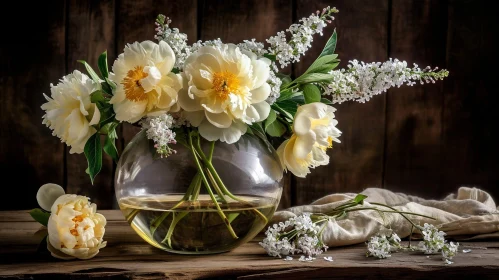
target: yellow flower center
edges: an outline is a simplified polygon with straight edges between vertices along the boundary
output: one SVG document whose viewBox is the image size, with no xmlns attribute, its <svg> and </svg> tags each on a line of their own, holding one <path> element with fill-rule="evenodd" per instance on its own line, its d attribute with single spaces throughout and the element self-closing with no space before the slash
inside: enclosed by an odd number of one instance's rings
<svg viewBox="0 0 499 280">
<path fill-rule="evenodd" d="M 327 143 L 328 141 L 328 146 L 324 146 L 320 145 L 320 148 L 324 151 L 325 151 L 329 148 L 332 148 L 333 146 L 333 138 L 330 136 L 328 136 Z"/>
<path fill-rule="evenodd" d="M 333 146 L 333 138 L 330 136 L 329 135 L 327 140 L 328 144 L 328 147 L 326 148 L 332 148 Z"/>
<path fill-rule="evenodd" d="M 121 83 L 124 87 L 126 98 L 131 101 L 141 101 L 147 99 L 147 95 L 141 85 L 140 80 L 147 77 L 149 75 L 143 71 L 143 66 L 136 66 L 133 70 L 129 70 L 126 76 Z"/>
<path fill-rule="evenodd" d="M 239 79 L 234 74 L 227 71 L 223 71 L 221 72 L 217 72 L 213 74 L 213 88 L 216 92 L 217 96 L 222 100 L 226 100 L 230 93 L 239 93 Z"/>
</svg>

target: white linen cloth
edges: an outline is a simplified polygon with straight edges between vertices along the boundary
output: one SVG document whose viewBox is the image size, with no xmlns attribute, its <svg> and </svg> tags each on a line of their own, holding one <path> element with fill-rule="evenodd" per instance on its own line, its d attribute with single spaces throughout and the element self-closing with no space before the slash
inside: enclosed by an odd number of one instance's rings
<svg viewBox="0 0 499 280">
<path fill-rule="evenodd" d="M 383 207 L 372 205 L 368 202 L 375 202 L 392 206 L 400 211 L 416 213 L 436 218 L 434 220 L 418 216 L 408 215 L 415 224 L 424 225 L 424 223 L 434 224 L 447 234 L 446 238 L 450 238 L 458 240 L 466 240 L 486 238 L 491 239 L 499 239 L 499 209 L 490 195 L 486 192 L 477 188 L 460 187 L 456 194 L 452 194 L 441 200 L 429 200 L 418 197 L 400 193 L 395 193 L 385 189 L 375 188 L 367 188 L 361 193 L 369 197 L 364 202 L 364 207 L 376 207 L 383 210 Z M 412 225 L 399 214 L 385 213 L 383 218 L 376 210 L 362 210 L 360 211 L 350 212 L 346 218 L 338 220 L 332 220 L 328 222 L 323 233 L 323 240 L 329 247 L 349 245 L 364 242 L 381 230 L 390 228 L 402 238 L 409 236 Z M 282 221 L 303 213 L 324 213 L 355 197 L 357 193 L 346 193 L 342 194 L 333 194 L 320 198 L 309 205 L 297 206 L 282 211 L 276 212 L 272 220 L 271 224 Z M 415 230 L 416 236 L 420 232 Z"/>
</svg>

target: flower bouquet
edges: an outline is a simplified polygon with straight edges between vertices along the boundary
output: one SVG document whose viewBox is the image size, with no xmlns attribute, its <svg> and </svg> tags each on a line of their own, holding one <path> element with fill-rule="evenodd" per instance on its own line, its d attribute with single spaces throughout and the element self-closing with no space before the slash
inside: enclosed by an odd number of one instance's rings
<svg viewBox="0 0 499 280">
<path fill-rule="evenodd" d="M 299 60 L 311 46 L 313 36 L 322 32 L 338 9 L 327 7 L 270 38 L 264 43 L 248 40 L 238 44 L 226 44 L 219 39 L 188 44 L 186 35 L 171 26 L 171 20 L 160 14 L 156 21 L 157 43 L 150 41 L 129 43 L 108 70 L 106 51 L 98 59 L 99 74 L 81 60 L 89 75 L 76 71 L 63 77 L 57 85 L 51 85 L 51 94 L 41 108 L 46 111 L 42 121 L 70 148 L 70 153 L 84 153 L 88 161 L 88 173 L 92 181 L 102 168 L 102 151 L 118 162 L 116 177 L 116 195 L 121 209 L 138 234 L 154 246 L 173 252 L 188 253 L 211 253 L 229 250 L 249 240 L 265 227 L 278 205 L 282 189 L 282 175 L 285 170 L 303 178 L 315 167 L 328 164 L 330 160 L 327 151 L 340 141 L 341 132 L 337 127 L 334 104 L 350 101 L 365 102 L 393 87 L 432 82 L 447 77 L 448 71 L 428 68 L 408 67 L 406 63 L 396 59 L 381 63 L 365 63 L 352 60 L 345 69 L 337 69 L 340 62 L 335 50 L 338 35 L 334 32 L 317 59 L 298 77 L 291 77 L 278 70 Z M 142 127 L 142 131 L 133 139 L 119 158 L 115 144 L 118 128 L 125 121 Z"/>
</svg>

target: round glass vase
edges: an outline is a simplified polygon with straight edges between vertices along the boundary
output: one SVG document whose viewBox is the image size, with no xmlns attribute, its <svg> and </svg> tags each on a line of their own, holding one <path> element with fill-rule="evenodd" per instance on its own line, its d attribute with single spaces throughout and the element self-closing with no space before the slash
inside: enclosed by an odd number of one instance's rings
<svg viewBox="0 0 499 280">
<path fill-rule="evenodd" d="M 156 247 L 169 252 L 184 254 L 209 254 L 229 251 L 249 241 L 263 229 L 274 213 L 281 199 L 283 170 L 274 148 L 253 135 L 245 133 L 237 143 L 227 144 L 219 141 L 209 142 L 199 136 L 195 130 L 186 130 L 182 141 L 169 147 L 176 151 L 167 157 L 161 157 L 157 152 L 152 140 L 147 139 L 145 131 L 141 130 L 132 140 L 125 149 L 118 163 L 115 178 L 115 190 L 118 203 L 122 212 L 130 225 L 144 240 Z"/>
</svg>

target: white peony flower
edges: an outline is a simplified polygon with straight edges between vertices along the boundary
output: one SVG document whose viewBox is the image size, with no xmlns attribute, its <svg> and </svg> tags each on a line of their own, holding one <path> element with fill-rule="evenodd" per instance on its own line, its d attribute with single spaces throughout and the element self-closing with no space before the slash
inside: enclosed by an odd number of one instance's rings
<svg viewBox="0 0 499 280">
<path fill-rule="evenodd" d="M 124 53 L 119 55 L 112 68 L 113 73 L 110 73 L 110 79 L 116 83 L 117 87 L 110 101 L 115 111 L 117 120 L 133 123 L 145 116 L 155 116 L 163 114 L 169 111 L 178 111 L 178 107 L 177 102 L 178 92 L 182 86 L 181 76 L 171 72 L 175 63 L 175 56 L 171 48 L 166 42 L 162 41 L 157 44 L 151 41 L 145 41 L 140 43 L 136 42 L 125 47 Z"/>
<path fill-rule="evenodd" d="M 87 141 L 97 130 L 91 126 L 98 124 L 100 120 L 100 112 L 96 105 L 91 102 L 90 94 L 95 91 L 101 88 L 100 84 L 96 83 L 86 75 L 76 70 L 73 73 L 63 77 L 57 85 L 51 84 L 51 98 L 44 94 L 47 102 L 40 107 L 47 112 L 43 117 L 43 123 L 53 130 L 53 135 L 57 136 L 71 148 L 69 153 L 82 153 L 85 145 Z"/>
<path fill-rule="evenodd" d="M 263 58 L 258 59 L 256 55 L 248 51 L 242 51 L 234 44 L 220 44 L 213 46 L 203 46 L 186 60 L 184 68 L 184 88 L 179 94 L 179 103 L 181 108 L 185 110 L 185 115 L 192 125 L 199 128 L 200 134 L 209 141 L 219 140 L 230 144 L 236 142 L 247 131 L 247 125 L 267 119 L 271 106 L 265 101 L 269 96 L 271 88 L 267 82 L 270 70 L 270 60 Z"/>
<path fill-rule="evenodd" d="M 41 208 L 47 211 L 50 211 L 52 206 L 57 199 L 61 196 L 65 194 L 65 192 L 63 188 L 59 185 L 51 183 L 47 183 L 47 184 L 42 185 L 39 189 L 36 196 L 37 201 Z"/>
<path fill-rule="evenodd" d="M 106 220 L 104 216 L 96 212 L 96 204 L 90 203 L 87 197 L 70 194 L 66 194 L 59 197 L 52 206 L 51 211 L 51 215 L 48 222 L 48 233 L 49 237 L 48 248 L 54 257 L 65 259 L 71 259 L 75 258 L 82 259 L 88 259 L 93 257 L 98 253 L 100 249 L 106 247 L 106 242 L 102 240 L 105 230 Z"/>
<path fill-rule="evenodd" d="M 334 113 L 336 109 L 325 104 L 316 102 L 300 106 L 296 113 L 293 125 L 293 134 L 290 139 L 286 140 L 280 145 L 277 151 L 282 164 L 297 177 L 304 177 L 310 172 L 310 168 L 314 168 L 318 166 L 329 164 L 329 157 L 326 153 L 327 149 L 332 147 L 332 142 L 340 142 L 338 138 L 342 133 L 336 128 L 337 122 Z"/>
</svg>

